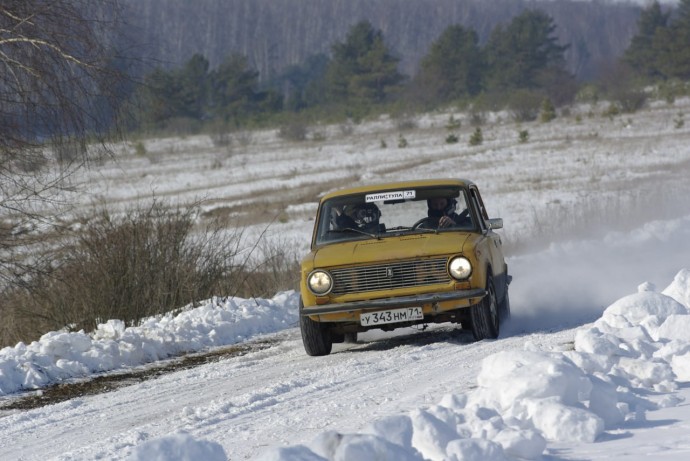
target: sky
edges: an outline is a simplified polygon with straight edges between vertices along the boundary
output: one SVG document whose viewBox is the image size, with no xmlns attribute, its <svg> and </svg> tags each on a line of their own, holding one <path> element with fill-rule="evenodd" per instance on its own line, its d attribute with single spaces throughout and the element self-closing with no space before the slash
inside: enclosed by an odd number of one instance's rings
<svg viewBox="0 0 690 461">
<path fill-rule="evenodd" d="M 474 341 L 451 325 L 361 334 L 357 344 L 338 344 L 327 358 L 306 356 L 297 326 L 298 293 L 285 290 L 268 299 L 216 297 L 177 313 L 152 317 L 131 328 L 113 318 L 91 332 L 50 331 L 38 341 L 0 349 L 0 402 L 41 391 L 50 384 L 82 380 L 98 374 L 144 369 L 183 353 L 217 351 L 234 344 L 248 345 L 248 352 L 97 394 L 29 410 L 0 410 L 0 460 L 247 460 L 422 460 L 597 460 L 688 459 L 690 418 L 690 222 L 687 200 L 690 127 L 678 126 L 677 116 L 690 108 L 690 99 L 671 104 L 651 104 L 647 110 L 613 119 L 595 116 L 603 107 L 582 107 L 550 124 L 514 124 L 507 114 L 488 114 L 483 146 L 445 145 L 447 113 L 420 117 L 416 131 L 406 133 L 411 149 L 381 149 L 381 138 L 392 146 L 400 134 L 393 121 L 385 119 L 355 127 L 355 138 L 342 137 L 340 127 L 318 127 L 327 142 L 287 145 L 268 132 L 255 134 L 247 150 L 220 151 L 202 136 L 147 141 L 148 158 L 122 147 L 122 160 L 82 174 L 80 181 L 90 192 L 73 200 L 85 208 L 98 196 L 116 208 L 138 201 L 153 189 L 160 195 L 193 200 L 203 193 L 207 210 L 220 210 L 240 204 L 261 205 L 267 197 L 288 201 L 283 218 L 265 234 L 300 252 L 308 248 L 315 187 L 323 192 L 341 185 L 456 175 L 476 180 L 491 215 L 503 217 L 509 269 L 514 278 L 510 289 L 512 316 L 497 340 Z M 530 143 L 517 143 L 518 129 L 529 129 Z M 474 129 L 461 115 L 463 139 Z M 246 229 L 261 233 L 265 224 Z"/>
</svg>

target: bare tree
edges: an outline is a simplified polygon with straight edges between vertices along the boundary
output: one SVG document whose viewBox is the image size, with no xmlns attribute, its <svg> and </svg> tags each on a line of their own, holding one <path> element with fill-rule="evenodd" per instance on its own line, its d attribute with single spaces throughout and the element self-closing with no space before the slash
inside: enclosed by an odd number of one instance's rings
<svg viewBox="0 0 690 461">
<path fill-rule="evenodd" d="M 32 243 L 32 230 L 45 224 L 54 225 L 56 215 L 62 211 L 61 194 L 75 169 L 88 162 L 96 149 L 101 155 L 103 150 L 88 147 L 95 145 L 106 146 L 105 142 L 117 131 L 118 105 L 123 79 L 118 67 L 122 61 L 114 46 L 120 12 L 118 0 L 3 0 L 0 4 L 0 284 L 4 285 L 36 267 L 37 259 L 23 265 L 24 258 L 17 257 L 17 249 Z"/>
</svg>

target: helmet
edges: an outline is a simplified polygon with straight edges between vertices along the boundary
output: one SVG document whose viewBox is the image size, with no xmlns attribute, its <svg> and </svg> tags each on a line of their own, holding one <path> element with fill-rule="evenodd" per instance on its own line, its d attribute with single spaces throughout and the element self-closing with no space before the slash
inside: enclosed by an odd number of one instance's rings
<svg viewBox="0 0 690 461">
<path fill-rule="evenodd" d="M 349 205 L 344 208 L 344 213 L 355 221 L 356 224 L 361 227 L 374 225 L 378 225 L 381 214 L 379 209 L 374 203 L 367 203 L 363 204 Z"/>
<path fill-rule="evenodd" d="M 434 218 L 439 218 L 443 216 L 449 216 L 455 212 L 457 203 L 456 199 L 452 198 L 442 197 L 435 197 L 427 200 L 428 210 L 428 216 Z M 431 204 L 432 200 L 441 198 L 446 200 L 446 206 L 442 209 L 432 208 Z"/>
</svg>

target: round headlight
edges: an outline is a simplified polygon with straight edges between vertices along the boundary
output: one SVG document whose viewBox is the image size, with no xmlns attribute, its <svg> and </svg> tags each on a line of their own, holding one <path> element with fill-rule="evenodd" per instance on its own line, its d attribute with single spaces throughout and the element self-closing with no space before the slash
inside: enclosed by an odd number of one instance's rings
<svg viewBox="0 0 690 461">
<path fill-rule="evenodd" d="M 331 276 L 326 272 L 321 270 L 317 270 L 308 275 L 308 285 L 310 289 L 314 294 L 319 295 L 325 295 L 331 290 L 332 286 L 332 280 Z"/>
<path fill-rule="evenodd" d="M 459 280 L 463 280 L 468 278 L 471 274 L 472 270 L 471 264 L 469 260 L 463 257 L 455 257 L 450 261 L 449 268 L 449 272 L 452 277 Z"/>
</svg>

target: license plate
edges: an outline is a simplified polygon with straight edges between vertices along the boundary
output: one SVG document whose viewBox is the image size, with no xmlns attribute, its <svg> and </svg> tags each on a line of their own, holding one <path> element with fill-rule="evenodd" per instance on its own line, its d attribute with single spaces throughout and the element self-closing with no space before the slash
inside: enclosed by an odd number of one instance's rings
<svg viewBox="0 0 690 461">
<path fill-rule="evenodd" d="M 362 313 L 360 316 L 360 324 L 363 326 L 368 326 L 392 323 L 404 322 L 416 320 L 420 320 L 424 318 L 421 307 L 408 307 L 410 308 L 405 308 L 381 311 L 376 312 Z"/>
</svg>

